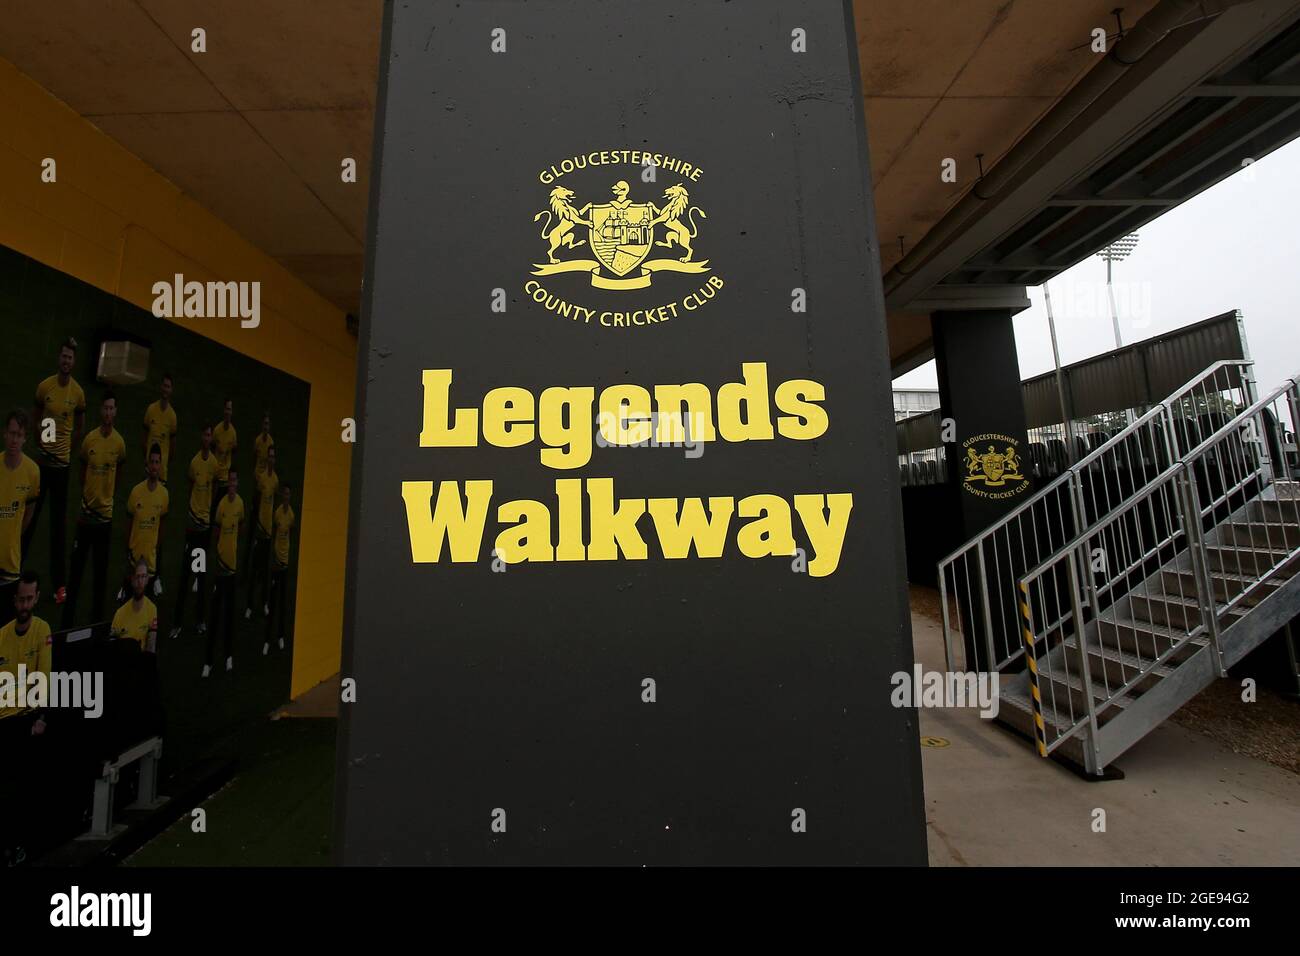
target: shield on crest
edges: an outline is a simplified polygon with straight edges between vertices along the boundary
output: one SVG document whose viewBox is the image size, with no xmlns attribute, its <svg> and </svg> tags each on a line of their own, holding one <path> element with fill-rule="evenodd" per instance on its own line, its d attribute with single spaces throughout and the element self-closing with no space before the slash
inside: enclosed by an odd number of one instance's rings
<svg viewBox="0 0 1300 956">
<path fill-rule="evenodd" d="M 645 260 L 653 243 L 653 207 L 649 204 L 629 204 L 622 206 L 611 204 L 594 205 L 589 209 L 592 225 L 589 231 L 590 245 L 598 260 L 616 276 L 624 277 Z"/>
<path fill-rule="evenodd" d="M 990 445 L 990 451 L 981 457 L 982 470 L 987 480 L 987 485 L 1001 485 L 1005 483 L 1004 478 L 1006 459 L 1004 455 L 995 452 Z"/>
</svg>

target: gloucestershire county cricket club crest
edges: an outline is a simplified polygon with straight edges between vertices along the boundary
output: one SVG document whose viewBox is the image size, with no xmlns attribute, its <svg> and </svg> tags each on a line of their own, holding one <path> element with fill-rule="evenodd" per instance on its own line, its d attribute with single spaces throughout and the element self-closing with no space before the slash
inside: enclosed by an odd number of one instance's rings
<svg viewBox="0 0 1300 956">
<path fill-rule="evenodd" d="M 611 199 L 607 202 L 578 205 L 574 191 L 559 185 L 551 190 L 547 207 L 534 217 L 535 222 L 545 220 L 541 237 L 547 244 L 548 262 L 534 265 L 533 276 L 545 276 L 574 271 L 589 272 L 593 287 L 614 290 L 644 289 L 650 285 L 654 271 L 700 274 L 708 272 L 708 259 L 696 261 L 693 241 L 698 235 L 697 215 L 702 221 L 708 215 L 698 206 L 692 205 L 687 187 L 683 183 L 669 186 L 658 201 L 636 202 L 631 198 L 631 187 L 625 179 L 611 185 Z M 596 258 L 560 260 L 556 253 L 577 249 L 585 244 Z M 656 247 L 678 253 L 672 258 L 647 258 Z"/>
<path fill-rule="evenodd" d="M 610 328 L 648 326 L 682 318 L 712 300 L 725 285 L 695 247 L 708 214 L 691 196 L 704 170 L 670 155 L 634 150 L 609 150 L 573 156 L 540 172 L 539 181 L 548 188 L 544 207 L 533 216 L 546 260 L 534 262 L 524 291 L 531 299 L 563 319 Z M 584 288 L 617 293 L 648 289 L 658 274 L 707 277 L 687 282 L 665 280 L 664 290 L 676 300 L 646 303 L 642 297 L 630 297 L 626 311 L 615 300 L 581 303 L 570 300 Z M 597 170 L 609 166 L 624 166 L 623 170 Z M 579 198 L 579 189 L 596 193 Z M 554 284 L 537 281 L 556 276 Z M 575 283 L 579 272 L 587 281 Z"/>
<path fill-rule="evenodd" d="M 1014 439 L 1000 434 L 983 434 L 962 443 L 966 453 L 965 467 L 967 473 L 962 484 L 966 490 L 979 497 L 1002 499 L 1013 497 L 1028 488 L 1030 482 L 1020 473 L 1021 461 L 1014 447 L 1019 443 Z"/>
</svg>

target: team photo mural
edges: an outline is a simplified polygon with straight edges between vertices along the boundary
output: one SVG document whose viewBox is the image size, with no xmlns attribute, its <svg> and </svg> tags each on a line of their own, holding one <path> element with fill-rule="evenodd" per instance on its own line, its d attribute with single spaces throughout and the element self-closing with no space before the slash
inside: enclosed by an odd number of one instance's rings
<svg viewBox="0 0 1300 956">
<path fill-rule="evenodd" d="M 67 798 L 51 800 L 36 837 L 67 838 L 83 830 L 91 788 L 86 775 L 112 748 L 157 736 L 163 740 L 163 777 L 177 774 L 214 738 L 251 717 L 262 716 L 286 698 L 292 654 L 299 492 L 305 468 L 307 384 L 8 249 L 0 250 L 0 412 L 4 419 L 4 453 L 0 468 L 0 754 L 7 766 L 32 768 L 0 782 L 0 800 L 29 806 L 35 791 L 57 787 Z M 103 688 L 94 720 L 63 712 L 38 686 L 53 689 L 68 670 L 93 673 Z M 0 854 L 30 854 L 39 846 L 15 846 L 16 834 L 0 833 Z M 134 356 L 127 372 L 112 363 L 119 353 Z"/>
</svg>

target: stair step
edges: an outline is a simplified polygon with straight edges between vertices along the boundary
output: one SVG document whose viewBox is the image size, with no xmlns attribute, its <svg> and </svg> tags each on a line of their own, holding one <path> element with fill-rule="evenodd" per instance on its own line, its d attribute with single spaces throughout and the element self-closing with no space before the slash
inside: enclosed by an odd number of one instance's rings
<svg viewBox="0 0 1300 956">
<path fill-rule="evenodd" d="M 1225 571 L 1212 571 L 1210 577 L 1216 600 L 1225 603 L 1259 581 L 1259 577 Z M 1166 568 L 1161 570 L 1161 586 L 1164 594 L 1191 596 L 1197 593 L 1196 577 L 1192 569 L 1174 569 Z M 1259 603 L 1283 583 L 1283 577 L 1272 576 L 1244 600 L 1246 604 L 1252 606 Z"/>
<path fill-rule="evenodd" d="M 1243 547 L 1229 544 L 1206 543 L 1207 558 L 1211 571 L 1260 575 L 1269 573 L 1272 569 L 1284 567 L 1293 571 L 1298 565 L 1296 560 L 1286 561 L 1289 552 L 1275 549 Z"/>
<path fill-rule="evenodd" d="M 1202 622 L 1201 609 L 1194 594 L 1190 597 L 1181 597 L 1177 594 L 1145 593 L 1134 592 L 1129 595 L 1131 612 L 1135 620 L 1159 624 L 1179 631 L 1184 634 L 1193 630 Z"/>
<path fill-rule="evenodd" d="M 1120 652 L 1145 661 L 1152 661 L 1186 637 L 1186 631 L 1145 620 L 1123 620 L 1102 618 L 1097 621 L 1097 646 L 1102 649 Z M 1197 652 L 1206 643 L 1206 639 L 1200 636 L 1187 640 L 1170 660 L 1174 665 Z"/>
<path fill-rule="evenodd" d="M 1280 521 L 1288 521 L 1292 523 L 1300 523 L 1300 499 L 1291 496 L 1283 489 L 1278 498 L 1256 498 L 1249 502 L 1247 507 L 1249 520 L 1276 523 Z M 1272 489 L 1278 491 L 1276 482 Z"/>
<path fill-rule="evenodd" d="M 1300 498 L 1300 481 L 1284 478 L 1277 478 L 1269 488 L 1269 492 L 1274 495 L 1277 500 L 1290 500 Z"/>
<path fill-rule="evenodd" d="M 1130 598 L 1131 613 L 1136 620 L 1164 625 L 1174 632 L 1184 634 L 1191 632 L 1202 623 L 1201 609 L 1195 596 L 1181 597 L 1176 594 L 1154 593 L 1131 593 Z M 1250 611 L 1250 607 L 1238 605 L 1228 609 L 1217 603 L 1215 608 L 1219 615 L 1221 627 L 1226 627 Z"/>
<path fill-rule="evenodd" d="M 1218 526 L 1221 542 L 1226 543 L 1244 545 L 1250 547 L 1288 552 L 1300 545 L 1300 524 L 1288 522 L 1273 522 L 1233 520 L 1224 522 Z"/>
<path fill-rule="evenodd" d="M 1000 704 L 1010 703 L 1031 714 L 1033 713 L 1033 706 L 1030 695 L 1027 691 L 1003 689 L 1000 695 Z M 1043 715 L 1045 723 L 1054 726 L 1061 731 L 1067 730 L 1071 725 L 1067 715 L 1050 712 L 1050 708 L 1044 708 Z"/>
<path fill-rule="evenodd" d="M 1039 685 L 1044 714 L 1056 710 L 1068 715 L 1072 708 L 1075 715 L 1080 716 L 1086 713 L 1086 693 L 1082 677 L 1072 663 L 1069 675 L 1058 669 L 1049 673 L 1045 663 L 1040 662 Z M 1095 705 L 1107 704 L 1105 708 L 1097 710 L 1098 725 L 1106 723 L 1136 698 L 1127 694 L 1107 701 L 1105 686 L 1094 683 L 1092 693 Z"/>
<path fill-rule="evenodd" d="M 1166 664 L 1152 665 L 1152 658 L 1141 659 L 1118 648 L 1099 646 L 1090 642 L 1087 648 L 1095 689 L 1099 678 L 1106 680 L 1111 688 L 1120 686 L 1145 670 L 1144 678 L 1135 686 L 1135 690 L 1146 689 L 1159 680 L 1169 676 L 1173 673 L 1173 668 Z M 1078 644 L 1073 636 L 1062 642 L 1077 656 Z"/>
<path fill-rule="evenodd" d="M 1015 689 L 1003 689 L 1000 695 L 1000 707 L 997 720 L 1037 740 L 1033 718 L 1033 705 L 1027 692 Z M 1054 753 L 1080 766 L 1085 764 L 1083 734 L 1081 730 L 1061 742 Z M 1044 722 L 1048 729 L 1046 735 L 1049 746 L 1069 729 L 1069 723 L 1057 720 L 1051 714 L 1044 712 Z"/>
</svg>

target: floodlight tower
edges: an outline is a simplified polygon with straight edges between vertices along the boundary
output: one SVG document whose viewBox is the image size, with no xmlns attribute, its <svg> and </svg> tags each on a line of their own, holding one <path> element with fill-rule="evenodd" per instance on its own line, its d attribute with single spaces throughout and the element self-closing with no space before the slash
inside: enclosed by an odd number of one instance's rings
<svg viewBox="0 0 1300 956">
<path fill-rule="evenodd" d="M 1119 238 L 1104 248 L 1097 254 L 1106 261 L 1107 269 L 1107 290 L 1113 326 L 1115 345 L 1118 350 L 1122 345 L 1122 341 L 1112 280 L 1113 262 L 1125 260 L 1134 251 L 1139 239 L 1138 234 L 1134 233 Z"/>
<path fill-rule="evenodd" d="M 1068 403 L 1061 364 L 1049 282 L 1045 281 L 1042 285 L 1054 359 L 1057 388 L 1062 417 L 1062 437 L 1066 450 L 1067 458 L 1070 465 L 1075 464 L 1075 452 L 1073 439 L 1074 433 L 1071 410 Z"/>
</svg>

